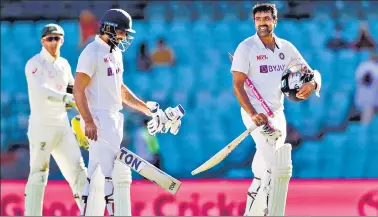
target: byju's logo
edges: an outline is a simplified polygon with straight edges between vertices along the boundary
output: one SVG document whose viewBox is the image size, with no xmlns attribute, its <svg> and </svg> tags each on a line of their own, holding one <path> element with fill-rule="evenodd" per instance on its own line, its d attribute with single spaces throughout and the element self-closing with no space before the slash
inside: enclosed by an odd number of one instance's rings
<svg viewBox="0 0 378 217">
<path fill-rule="evenodd" d="M 276 72 L 283 71 L 285 69 L 285 65 L 283 64 L 281 65 L 260 65 L 260 73 Z"/>
</svg>

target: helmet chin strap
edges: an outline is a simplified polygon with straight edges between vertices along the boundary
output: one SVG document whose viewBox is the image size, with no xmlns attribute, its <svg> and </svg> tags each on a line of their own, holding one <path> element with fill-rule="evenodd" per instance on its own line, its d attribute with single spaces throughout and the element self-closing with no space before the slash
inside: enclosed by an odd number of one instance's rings
<svg viewBox="0 0 378 217">
<path fill-rule="evenodd" d="M 110 53 L 112 53 L 112 51 L 116 49 L 117 45 L 114 43 L 112 43 L 109 39 L 108 44 L 110 47 Z"/>
<path fill-rule="evenodd" d="M 110 51 L 109 51 L 111 54 L 114 49 L 115 51 L 117 47 L 123 52 L 129 47 L 133 38 L 132 36 L 127 36 L 126 39 L 125 39 L 120 42 L 119 41 L 115 32 L 115 28 L 113 32 L 112 32 L 108 30 L 107 32 L 105 29 L 105 27 L 103 27 L 102 32 L 108 36 L 108 40 L 107 43 L 110 47 Z"/>
</svg>

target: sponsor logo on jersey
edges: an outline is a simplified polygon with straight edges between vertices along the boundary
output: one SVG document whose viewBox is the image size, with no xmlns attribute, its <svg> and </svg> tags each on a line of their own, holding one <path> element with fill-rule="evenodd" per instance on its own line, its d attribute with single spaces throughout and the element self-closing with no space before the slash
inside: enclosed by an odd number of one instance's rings
<svg viewBox="0 0 378 217">
<path fill-rule="evenodd" d="M 265 55 L 258 55 L 256 56 L 257 60 L 257 61 L 264 60 L 268 60 L 268 57 Z"/>
<path fill-rule="evenodd" d="M 110 66 L 107 70 L 107 75 L 109 76 L 113 76 L 114 74 L 114 73 L 111 67 Z M 120 71 L 120 68 L 118 68 L 115 70 L 116 72 L 117 75 Z"/>
<path fill-rule="evenodd" d="M 279 65 L 261 65 L 260 68 L 260 73 L 276 72 L 283 71 L 285 69 L 285 65 L 283 64 Z"/>
<path fill-rule="evenodd" d="M 111 61 L 110 57 L 105 57 L 104 59 L 104 63 L 107 63 Z"/>
<path fill-rule="evenodd" d="M 108 77 L 109 76 L 110 76 L 114 75 L 113 71 L 111 67 L 110 66 L 107 70 Z"/>
</svg>

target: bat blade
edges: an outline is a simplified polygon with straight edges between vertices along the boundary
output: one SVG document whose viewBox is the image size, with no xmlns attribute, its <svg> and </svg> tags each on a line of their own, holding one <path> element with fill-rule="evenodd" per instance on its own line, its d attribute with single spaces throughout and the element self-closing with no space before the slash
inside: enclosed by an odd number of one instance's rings
<svg viewBox="0 0 378 217">
<path fill-rule="evenodd" d="M 123 163 L 128 166 L 136 172 L 159 186 L 172 194 L 176 194 L 181 186 L 181 182 L 161 170 L 157 168 L 134 153 L 124 147 L 122 147 L 117 155 L 117 159 Z"/>
<path fill-rule="evenodd" d="M 208 160 L 190 173 L 193 175 L 195 175 L 202 172 L 207 170 L 215 166 L 221 162 L 224 159 L 241 143 L 256 127 L 257 126 L 253 126 L 245 131 L 230 143 L 225 147 Z"/>
</svg>

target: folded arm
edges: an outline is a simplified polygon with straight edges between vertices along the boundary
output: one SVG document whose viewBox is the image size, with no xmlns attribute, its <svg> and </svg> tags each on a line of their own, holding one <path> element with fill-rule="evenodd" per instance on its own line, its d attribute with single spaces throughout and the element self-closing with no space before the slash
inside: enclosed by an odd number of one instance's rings
<svg viewBox="0 0 378 217">
<path fill-rule="evenodd" d="M 42 70 L 38 65 L 37 63 L 31 60 L 29 60 L 26 65 L 25 70 L 25 72 L 28 84 L 29 84 L 30 88 L 34 88 L 37 89 L 40 94 L 48 99 L 51 99 L 57 101 L 64 101 L 64 97 L 68 94 L 67 93 L 63 93 L 53 89 L 46 83 L 45 82 L 43 77 Z"/>
</svg>

